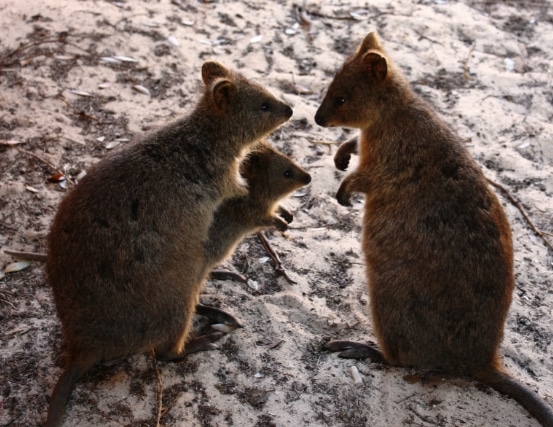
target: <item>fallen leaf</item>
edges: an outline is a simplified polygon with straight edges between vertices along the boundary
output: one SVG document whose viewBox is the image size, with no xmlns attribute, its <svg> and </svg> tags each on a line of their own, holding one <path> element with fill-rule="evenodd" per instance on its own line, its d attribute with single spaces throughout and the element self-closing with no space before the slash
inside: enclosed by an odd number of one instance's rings
<svg viewBox="0 0 553 427">
<path fill-rule="evenodd" d="M 39 191 L 39 190 L 31 186 L 27 185 L 26 184 L 26 189 L 31 192 L 36 193 L 40 192 Z"/>
<path fill-rule="evenodd" d="M 143 94 L 150 96 L 151 96 L 150 91 L 145 87 L 141 85 L 133 85 L 132 88 L 136 91 Z"/>
<path fill-rule="evenodd" d="M 142 22 L 141 25 L 152 28 L 158 28 L 159 26 L 159 24 L 152 22 Z"/>
<path fill-rule="evenodd" d="M 257 43 L 261 41 L 263 37 L 264 36 L 260 34 L 260 35 L 255 36 L 250 39 L 250 44 L 252 44 Z"/>
<path fill-rule="evenodd" d="M 99 84 L 98 87 L 100 89 L 105 89 L 110 88 L 113 84 L 113 82 L 106 81 L 104 82 Z"/>
<path fill-rule="evenodd" d="M 89 97 L 93 97 L 94 95 L 91 93 L 83 90 L 73 89 L 69 92 L 72 93 L 76 95 Z"/>
<path fill-rule="evenodd" d="M 116 140 L 107 144 L 105 148 L 109 150 L 114 148 L 120 144 L 120 141 L 116 141 Z"/>
<path fill-rule="evenodd" d="M 9 273 L 18 272 L 23 270 L 31 265 L 32 264 L 28 261 L 20 261 L 9 264 L 6 267 L 4 270 L 4 273 Z"/>
<path fill-rule="evenodd" d="M 167 39 L 170 45 L 171 44 L 173 46 L 179 46 L 180 44 L 176 38 L 172 35 L 170 35 Z"/>
<path fill-rule="evenodd" d="M 12 139 L 9 140 L 1 141 L 2 144 L 7 145 L 15 145 L 22 144 L 23 142 L 18 140 Z"/>
<path fill-rule="evenodd" d="M 114 56 L 113 58 L 120 61 L 125 62 L 129 62 L 136 63 L 139 61 L 136 59 L 131 57 L 125 56 Z"/>
<path fill-rule="evenodd" d="M 123 61 L 121 61 L 115 58 L 111 57 L 102 57 L 99 59 L 103 62 L 115 64 L 119 64 Z"/>
<path fill-rule="evenodd" d="M 65 175 L 61 173 L 58 172 L 49 177 L 48 180 L 50 182 L 58 182 L 65 181 L 66 179 Z"/>
</svg>

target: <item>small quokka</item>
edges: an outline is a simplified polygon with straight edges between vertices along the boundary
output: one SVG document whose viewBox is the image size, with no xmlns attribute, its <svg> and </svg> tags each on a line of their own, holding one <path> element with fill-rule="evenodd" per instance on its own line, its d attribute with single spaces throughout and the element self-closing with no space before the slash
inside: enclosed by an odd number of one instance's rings
<svg viewBox="0 0 553 427">
<path fill-rule="evenodd" d="M 376 33 L 370 33 L 336 74 L 315 116 L 316 122 L 322 126 L 347 126 L 361 129 L 359 143 L 350 140 L 340 147 L 335 157 L 335 163 L 339 169 L 346 169 L 351 155 L 359 149 L 359 164 L 356 170 L 343 180 L 337 193 L 338 203 L 348 206 L 352 193 L 363 193 L 365 197 L 362 244 L 366 264 L 371 313 L 379 347 L 346 341 L 333 341 L 326 344 L 329 351 L 341 351 L 341 358 L 366 358 L 389 365 L 442 370 L 455 375 L 470 376 L 515 399 L 544 426 L 553 426 L 553 412 L 534 392 L 505 372 L 498 352 L 514 286 L 512 237 L 508 221 L 498 200 L 489 187 L 483 174 L 464 146 L 462 141 L 411 88 L 403 75 L 385 52 Z"/>
<path fill-rule="evenodd" d="M 240 166 L 240 173 L 247 183 L 248 194 L 225 201 L 215 212 L 213 221 L 209 229 L 206 247 L 206 258 L 210 264 L 208 270 L 231 255 L 238 243 L 246 236 L 262 229 L 273 227 L 284 232 L 293 218 L 292 214 L 286 209 L 278 204 L 280 200 L 299 188 L 310 183 L 311 179 L 310 175 L 286 156 L 274 149 L 267 142 L 262 142 L 246 155 Z"/>
<path fill-rule="evenodd" d="M 160 360 L 179 361 L 191 352 L 212 349 L 211 341 L 221 335 L 191 338 L 189 334 L 191 322 L 207 272 L 204 247 L 215 210 L 226 200 L 247 195 L 248 191 L 239 175 L 239 161 L 254 144 L 292 116 L 292 109 L 257 84 L 215 62 L 206 62 L 201 69 L 205 89 L 192 113 L 144 137 L 140 142 L 97 163 L 61 202 L 48 238 L 46 271 L 53 293 L 67 351 L 67 365 L 53 391 L 46 423 L 48 427 L 61 425 L 67 400 L 77 380 L 96 363 L 152 350 Z"/>
</svg>

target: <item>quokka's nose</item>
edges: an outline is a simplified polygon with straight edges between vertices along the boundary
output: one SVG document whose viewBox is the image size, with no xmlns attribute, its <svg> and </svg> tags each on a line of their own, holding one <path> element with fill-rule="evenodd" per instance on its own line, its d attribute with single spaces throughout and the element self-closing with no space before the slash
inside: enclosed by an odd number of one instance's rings
<svg viewBox="0 0 553 427">
<path fill-rule="evenodd" d="M 319 125 L 325 127 L 326 121 L 326 120 L 321 113 L 320 109 L 318 109 L 315 115 L 315 122 Z"/>
<path fill-rule="evenodd" d="M 293 114 L 293 111 L 291 107 L 290 106 L 286 106 L 285 113 L 289 119 Z"/>
</svg>

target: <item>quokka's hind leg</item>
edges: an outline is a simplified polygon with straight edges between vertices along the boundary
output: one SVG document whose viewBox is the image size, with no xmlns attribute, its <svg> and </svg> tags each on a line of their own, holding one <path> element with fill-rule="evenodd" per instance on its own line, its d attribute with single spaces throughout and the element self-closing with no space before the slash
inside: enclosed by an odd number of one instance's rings
<svg viewBox="0 0 553 427">
<path fill-rule="evenodd" d="M 335 340 L 337 341 L 331 341 L 325 344 L 324 348 L 332 352 L 340 352 L 338 356 L 341 358 L 354 359 L 370 359 L 372 362 L 385 364 L 386 362 L 382 353 L 377 347 L 376 344 L 371 343 L 367 344 L 350 341 Z"/>
</svg>

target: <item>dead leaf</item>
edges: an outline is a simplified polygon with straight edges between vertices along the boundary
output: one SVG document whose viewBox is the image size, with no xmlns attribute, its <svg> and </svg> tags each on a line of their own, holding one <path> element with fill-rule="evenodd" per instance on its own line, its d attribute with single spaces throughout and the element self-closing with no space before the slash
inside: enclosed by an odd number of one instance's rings
<svg viewBox="0 0 553 427">
<path fill-rule="evenodd" d="M 31 186 L 27 185 L 26 184 L 26 189 L 31 192 L 36 193 L 40 192 L 39 191 L 39 190 Z"/>
<path fill-rule="evenodd" d="M 25 142 L 13 139 L 9 139 L 11 140 L 4 140 L 0 142 L 1 144 L 6 145 L 15 145 L 22 144 Z"/>
<path fill-rule="evenodd" d="M 145 87 L 141 85 L 133 85 L 132 88 L 136 91 L 143 94 L 150 96 L 151 96 L 151 94 L 149 90 Z"/>
<path fill-rule="evenodd" d="M 139 61 L 136 59 L 131 57 L 118 55 L 119 56 L 114 56 L 113 58 L 120 61 L 125 62 L 137 63 Z"/>
<path fill-rule="evenodd" d="M 59 172 L 58 172 L 49 177 L 48 180 L 50 182 L 58 182 L 65 181 L 66 179 L 65 175 Z"/>
<path fill-rule="evenodd" d="M 119 64 L 123 61 L 121 61 L 112 57 L 102 57 L 99 59 L 103 62 L 115 64 Z"/>
<path fill-rule="evenodd" d="M 262 34 L 255 36 L 250 39 L 250 44 L 258 43 L 262 40 L 263 36 L 264 35 L 260 35 Z"/>
<path fill-rule="evenodd" d="M 170 45 L 175 46 L 175 47 L 180 45 L 179 41 L 172 35 L 170 35 L 167 39 Z"/>
<path fill-rule="evenodd" d="M 76 95 L 90 97 L 92 97 L 95 96 L 91 93 L 83 90 L 73 89 L 68 92 L 75 94 Z"/>
<path fill-rule="evenodd" d="M 30 266 L 32 264 L 28 261 L 19 261 L 10 264 L 6 266 L 5 270 L 4 268 L 4 273 L 9 273 L 18 272 L 23 270 Z"/>
</svg>

